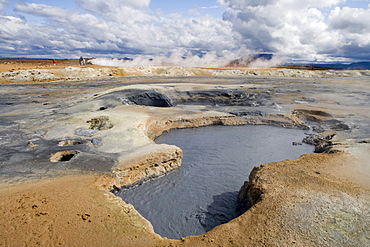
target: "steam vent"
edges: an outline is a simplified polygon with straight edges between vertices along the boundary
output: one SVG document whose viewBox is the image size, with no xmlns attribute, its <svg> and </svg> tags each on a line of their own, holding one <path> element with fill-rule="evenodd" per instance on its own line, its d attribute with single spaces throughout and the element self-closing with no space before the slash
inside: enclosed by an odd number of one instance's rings
<svg viewBox="0 0 370 247">
<path fill-rule="evenodd" d="M 0 123 L 0 246 L 153 246 L 370 246 L 370 221 L 370 135 L 370 91 L 368 70 L 317 70 L 285 68 L 260 70 L 229 68 L 217 69 L 153 66 L 127 67 L 79 66 L 63 67 L 59 65 L 49 69 L 36 68 L 1 72 Z M 191 221 L 195 219 L 204 232 L 182 233 L 166 236 L 161 231 L 173 230 L 168 218 L 159 218 L 161 213 L 153 213 L 168 208 L 179 209 L 171 218 Z M 147 216 L 139 210 L 145 199 L 153 196 L 154 191 L 163 193 L 164 199 L 149 207 Z M 239 213 L 229 219 L 219 206 L 234 200 Z M 202 194 L 190 205 L 185 204 L 198 190 Z M 191 206 L 209 196 L 204 205 L 197 206 L 193 212 Z M 212 159 L 224 166 L 213 165 L 210 169 L 205 167 Z M 197 166 L 195 173 L 185 170 L 190 166 Z M 206 180 L 217 178 L 213 185 L 206 185 Z M 184 201 L 177 204 L 174 193 Z M 189 195 L 182 194 L 185 184 L 188 190 Z M 198 175 L 201 182 L 191 184 Z M 179 179 L 188 175 L 190 182 Z M 144 192 L 134 192 L 141 188 L 145 188 Z M 215 152 L 214 146 L 222 147 Z M 140 202 L 131 202 L 131 197 Z M 226 187 L 224 192 L 217 190 Z"/>
</svg>

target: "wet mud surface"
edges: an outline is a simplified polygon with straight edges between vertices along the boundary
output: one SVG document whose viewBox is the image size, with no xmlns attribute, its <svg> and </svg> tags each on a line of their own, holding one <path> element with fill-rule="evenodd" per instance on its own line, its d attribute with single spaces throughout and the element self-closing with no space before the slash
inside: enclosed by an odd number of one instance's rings
<svg viewBox="0 0 370 247">
<path fill-rule="evenodd" d="M 370 115 L 370 93 L 369 78 L 366 73 L 353 77 L 326 77 L 308 78 L 259 76 L 219 77 L 116 77 L 97 79 L 35 83 L 30 84 L 20 82 L 0 85 L 0 181 L 1 191 L 6 199 L 2 203 L 2 225 L 11 221 L 16 230 L 5 230 L 0 245 L 11 242 L 19 232 L 15 228 L 23 229 L 20 239 L 27 243 L 31 238 L 34 243 L 43 240 L 50 244 L 69 243 L 67 225 L 57 225 L 53 213 L 63 214 L 59 207 L 68 204 L 69 196 L 58 199 L 64 203 L 55 202 L 46 215 L 41 215 L 49 225 L 46 235 L 28 235 L 30 228 L 23 224 L 21 215 L 34 215 L 32 205 L 19 211 L 14 208 L 23 193 L 26 197 L 36 201 L 37 191 L 50 200 L 64 188 L 69 188 L 67 195 L 76 193 L 76 205 L 106 205 L 130 223 L 123 231 L 119 223 L 109 219 L 109 224 L 122 233 L 118 238 L 128 246 L 197 246 L 241 246 L 246 243 L 253 245 L 286 245 L 294 243 L 301 246 L 314 245 L 368 245 L 367 234 L 368 217 L 357 217 L 369 214 L 369 181 L 366 177 L 368 166 Z M 217 227 L 206 234 L 175 241 L 162 239 L 151 232 L 150 226 L 131 208 L 111 195 L 110 190 L 160 176 L 178 168 L 182 157 L 181 150 L 172 145 L 154 144 L 154 139 L 172 128 L 184 128 L 211 125 L 240 125 L 245 124 L 271 125 L 315 131 L 305 142 L 315 145 L 317 154 L 308 155 L 292 161 L 279 162 L 260 166 L 252 170 L 251 175 L 245 178 L 245 198 L 253 203 L 251 209 L 229 223 Z M 98 234 L 88 235 L 78 224 L 89 223 L 80 217 L 93 214 L 72 208 L 73 214 L 78 216 L 79 222 L 74 229 L 84 231 L 83 238 L 97 238 Z M 56 187 L 52 191 L 44 190 L 39 181 L 51 178 Z M 32 232 L 39 232 L 41 225 L 40 218 L 32 216 Z M 82 186 L 84 178 L 88 180 L 87 188 L 73 191 L 73 185 Z M 89 204 L 77 201 L 92 194 L 96 200 L 86 199 Z M 65 176 L 77 176 L 66 184 Z M 55 232 L 51 226 L 60 227 L 61 231 Z M 100 222 L 91 231 L 106 223 Z M 248 232 L 252 223 L 254 229 Z M 118 242 L 109 242 L 116 246 Z"/>
<path fill-rule="evenodd" d="M 165 143 L 179 146 L 183 151 L 183 162 L 180 168 L 167 175 L 127 190 L 119 191 L 116 195 L 121 197 L 124 201 L 134 205 L 138 212 L 151 222 L 156 233 L 168 238 L 177 239 L 192 235 L 200 235 L 239 216 L 251 206 L 239 200 L 238 195 L 241 186 L 253 168 L 255 166 L 275 161 L 281 161 L 287 159 L 295 159 L 303 154 L 313 152 L 314 146 L 301 143 L 293 147 L 293 143 L 301 142 L 306 135 L 303 130 L 266 126 L 248 126 L 213 126 L 178 130 L 174 130 L 164 134 L 156 139 L 156 143 Z"/>
</svg>

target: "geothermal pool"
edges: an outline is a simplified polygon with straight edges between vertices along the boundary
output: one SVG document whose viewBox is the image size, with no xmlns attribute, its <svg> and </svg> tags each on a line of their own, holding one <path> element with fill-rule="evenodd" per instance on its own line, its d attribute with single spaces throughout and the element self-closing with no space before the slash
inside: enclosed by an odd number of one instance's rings
<svg viewBox="0 0 370 247">
<path fill-rule="evenodd" d="M 239 204 L 237 196 L 240 188 L 247 179 L 253 167 L 266 163 L 288 159 L 294 159 L 303 154 L 313 152 L 314 147 L 306 144 L 293 146 L 291 142 L 300 142 L 305 136 L 304 131 L 296 129 L 288 129 L 270 126 L 246 125 L 248 126 L 215 126 L 176 130 L 166 133 L 156 139 L 156 143 L 172 144 L 182 148 L 184 157 L 181 168 L 162 177 L 127 190 L 123 190 L 117 193 L 125 202 L 132 204 L 140 214 L 152 223 L 155 232 L 163 237 L 174 239 L 192 235 L 197 235 L 207 232 L 216 226 L 227 222 L 243 213 L 247 209 Z"/>
</svg>

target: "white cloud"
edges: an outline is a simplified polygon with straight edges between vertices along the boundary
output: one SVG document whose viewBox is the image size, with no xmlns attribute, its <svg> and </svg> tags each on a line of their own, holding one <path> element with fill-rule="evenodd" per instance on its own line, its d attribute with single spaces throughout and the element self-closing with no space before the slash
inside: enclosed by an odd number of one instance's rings
<svg viewBox="0 0 370 247">
<path fill-rule="evenodd" d="M 85 14 L 48 5 L 22 2 L 15 5 L 16 12 L 43 18 L 42 25 L 32 25 L 15 17 L 19 25 L 15 25 L 10 21 L 5 22 L 0 30 L 13 29 L 7 32 L 9 39 L 20 40 L 26 33 L 28 38 L 22 41 L 24 48 L 29 51 L 35 48 L 35 53 L 41 53 L 54 52 L 58 49 L 63 54 L 69 55 L 75 53 L 75 56 L 85 55 L 100 56 L 105 54 L 109 56 L 120 56 L 138 53 L 150 55 L 161 54 L 168 55 L 176 51 L 180 51 L 185 54 L 191 51 L 195 54 L 203 54 L 210 51 L 223 56 L 225 50 L 232 52 L 239 49 L 230 38 L 232 34 L 231 24 L 224 22 L 220 19 L 215 19 L 208 15 L 189 19 L 177 14 L 166 15 L 150 13 L 148 7 L 149 1 L 126 1 L 126 5 L 118 1 L 90 1 L 80 1 L 85 8 Z"/>
<path fill-rule="evenodd" d="M 223 19 L 233 24 L 233 28 L 240 43 L 244 43 L 247 47 L 273 53 L 290 58 L 294 58 L 308 60 L 329 60 L 333 57 L 339 56 L 348 40 L 349 37 L 354 36 L 359 33 L 358 37 L 349 38 L 353 45 L 367 45 L 369 40 L 366 36 L 369 32 L 370 22 L 368 10 L 360 9 L 346 8 L 342 10 L 336 9 L 330 13 L 330 24 L 328 26 L 326 14 L 328 8 L 330 9 L 344 1 L 340 0 L 329 0 L 325 1 L 319 0 L 297 1 L 299 0 L 265 0 L 261 1 L 253 0 L 222 0 L 224 4 L 228 4 L 229 7 L 224 14 Z"/>
<path fill-rule="evenodd" d="M 100 0 L 74 0 L 75 2 L 79 4 L 85 9 L 94 12 L 98 13 L 103 12 L 105 11 L 110 12 L 114 11 L 114 9 L 119 9 L 123 7 L 142 8 L 148 8 L 150 4 L 150 0 L 104 0 L 106 1 Z"/>
<path fill-rule="evenodd" d="M 217 3 L 228 6 L 222 18 L 217 19 L 209 15 L 198 15 L 194 17 L 185 17 L 177 13 L 167 15 L 160 11 L 154 12 L 149 8 L 151 0 L 73 0 L 81 7 L 80 11 L 64 9 L 53 6 L 20 1 L 14 6 L 18 14 L 25 14 L 25 18 L 0 15 L 0 55 L 5 56 L 53 56 L 68 57 L 91 56 L 120 57 L 140 54 L 143 62 L 148 56 L 158 56 L 158 61 L 166 61 L 164 55 L 179 56 L 178 62 L 184 62 L 181 57 L 185 54 L 196 65 L 199 61 L 192 55 L 209 53 L 208 59 L 199 59 L 208 63 L 215 56 L 221 56 L 225 59 L 232 59 L 248 54 L 253 50 L 273 53 L 283 58 L 302 60 L 319 60 L 326 61 L 337 59 L 365 58 L 370 56 L 370 10 L 362 8 L 337 7 L 343 5 L 344 0 L 232 0 L 218 0 Z M 31 16 L 40 20 L 37 25 L 27 21 Z M 7 4 L 7 0 L 0 0 L 0 10 Z"/>
<path fill-rule="evenodd" d="M 65 18 L 65 16 L 69 16 L 70 14 L 69 12 L 64 10 L 57 7 L 49 6 L 49 5 L 30 3 L 17 3 L 15 6 L 15 11 L 25 13 L 36 16 L 48 18 Z"/>
<path fill-rule="evenodd" d="M 7 0 L 0 0 L 0 14 L 1 12 L 7 4 Z"/>
<path fill-rule="evenodd" d="M 337 7 L 331 12 L 329 20 L 330 20 L 329 25 L 331 29 L 341 35 L 341 40 L 342 44 L 340 48 L 340 53 L 347 57 L 353 58 L 357 58 L 369 60 L 370 54 L 370 5 L 368 9 L 352 8 L 345 7 L 341 9 L 342 8 Z"/>
<path fill-rule="evenodd" d="M 365 9 L 344 7 L 343 9 L 337 7 L 330 13 L 330 25 L 333 29 L 342 31 L 346 33 L 353 34 L 366 34 L 370 33 L 370 8 L 366 10 Z"/>
<path fill-rule="evenodd" d="M 149 8 L 150 0 L 111 0 L 107 1 L 99 0 L 76 0 L 74 1 L 84 9 L 90 12 L 94 13 L 107 19 L 111 21 L 124 22 L 129 22 L 131 23 L 138 22 L 155 21 L 155 18 L 149 14 Z"/>
</svg>

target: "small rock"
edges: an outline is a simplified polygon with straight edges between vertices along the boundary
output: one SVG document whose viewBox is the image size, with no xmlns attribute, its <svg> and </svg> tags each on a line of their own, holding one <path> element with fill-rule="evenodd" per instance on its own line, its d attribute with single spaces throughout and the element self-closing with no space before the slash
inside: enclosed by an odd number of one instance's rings
<svg viewBox="0 0 370 247">
<path fill-rule="evenodd" d="M 101 139 L 99 138 L 95 138 L 91 140 L 91 143 L 94 145 L 98 145 L 101 141 Z"/>
</svg>

